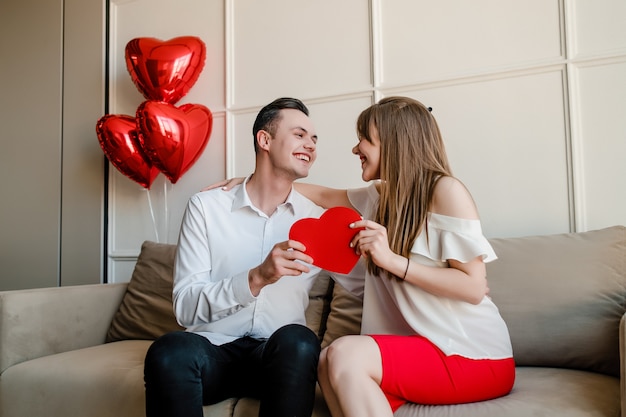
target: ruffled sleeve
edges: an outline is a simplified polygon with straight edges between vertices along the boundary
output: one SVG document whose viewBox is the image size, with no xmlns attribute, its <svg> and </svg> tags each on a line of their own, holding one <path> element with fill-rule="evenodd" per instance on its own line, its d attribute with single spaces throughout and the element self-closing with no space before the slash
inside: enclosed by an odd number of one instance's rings
<svg viewBox="0 0 626 417">
<path fill-rule="evenodd" d="M 349 189 L 347 192 L 350 202 L 355 209 L 365 218 L 371 219 L 373 216 L 373 212 L 379 199 L 379 195 L 376 186 L 376 182 L 373 182 L 365 187 L 354 189 Z"/>
<path fill-rule="evenodd" d="M 468 262 L 480 255 L 485 263 L 498 259 L 490 244 L 483 234 L 479 220 L 464 219 L 446 216 L 434 213 L 429 213 L 427 224 L 427 234 L 423 232 L 419 235 L 413 247 L 412 252 L 438 262 L 444 262 L 450 259 L 454 259 L 461 262 Z"/>
</svg>

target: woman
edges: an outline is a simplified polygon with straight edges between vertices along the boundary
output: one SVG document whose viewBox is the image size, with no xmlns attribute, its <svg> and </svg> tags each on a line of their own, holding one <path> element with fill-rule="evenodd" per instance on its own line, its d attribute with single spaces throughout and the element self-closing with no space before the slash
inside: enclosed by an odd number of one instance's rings
<svg viewBox="0 0 626 417">
<path fill-rule="evenodd" d="M 333 417 L 389 416 L 404 403 L 435 404 L 453 404 L 487 400 L 508 394 L 513 386 L 515 369 L 508 329 L 488 295 L 485 263 L 497 258 L 482 232 L 477 209 L 470 194 L 461 182 L 452 176 L 438 125 L 429 110 L 416 100 L 404 97 L 388 97 L 363 111 L 357 121 L 358 143 L 352 150 L 361 159 L 362 177 L 364 181 L 379 180 L 364 189 L 338 190 L 311 185 L 297 184 L 298 190 L 321 206 L 346 205 L 357 209 L 365 219 L 352 224 L 354 228 L 365 228 L 356 234 L 351 244 L 365 259 L 367 266 L 361 335 L 340 337 L 321 353 L 318 373 L 320 385 Z"/>
</svg>

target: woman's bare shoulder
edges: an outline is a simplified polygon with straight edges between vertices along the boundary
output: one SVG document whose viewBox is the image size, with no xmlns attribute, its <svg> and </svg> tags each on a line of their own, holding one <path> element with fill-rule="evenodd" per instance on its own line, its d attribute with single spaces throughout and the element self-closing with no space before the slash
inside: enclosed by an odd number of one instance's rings
<svg viewBox="0 0 626 417">
<path fill-rule="evenodd" d="M 449 176 L 444 176 L 439 179 L 435 186 L 433 194 L 433 199 L 431 207 L 431 211 L 435 213 L 453 217 L 469 219 L 478 219 L 478 212 L 474 201 L 469 191 L 463 183 L 455 177 Z"/>
</svg>

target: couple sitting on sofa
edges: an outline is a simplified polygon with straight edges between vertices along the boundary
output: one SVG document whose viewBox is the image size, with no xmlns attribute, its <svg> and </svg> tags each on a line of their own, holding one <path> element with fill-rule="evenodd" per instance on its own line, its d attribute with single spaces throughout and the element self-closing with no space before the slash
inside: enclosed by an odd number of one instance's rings
<svg viewBox="0 0 626 417">
<path fill-rule="evenodd" d="M 165 334 L 152 344 L 145 359 L 146 409 L 148 416 L 202 416 L 202 405 L 242 396 L 260 398 L 260 416 L 311 416 L 317 379 L 333 416 L 389 416 L 404 403 L 449 404 L 479 401 L 506 395 L 514 385 L 515 369 L 507 327 L 487 294 L 485 263 L 497 258 L 482 232 L 476 208 L 467 189 L 451 175 L 441 136 L 430 109 L 407 97 L 389 97 L 363 111 L 357 121 L 358 142 L 352 152 L 361 159 L 363 181 L 380 180 L 365 188 L 346 191 L 293 183 L 297 179 L 306 177 L 316 157 L 317 136 L 306 107 L 298 99 L 280 98 L 261 109 L 253 126 L 256 165 L 254 173 L 241 184 L 199 193 L 190 198 L 181 228 L 176 258 L 173 297 L 176 318 L 188 331 Z M 301 242 L 287 239 L 291 225 L 301 218 L 321 216 L 323 207 L 344 206 L 355 208 L 365 218 L 352 224 L 356 232 L 350 244 L 362 260 L 349 275 L 332 274 L 340 284 L 357 293 L 364 291 L 362 334 L 340 338 L 320 353 L 319 338 L 305 326 L 304 314 L 310 289 L 319 270 Z"/>
</svg>

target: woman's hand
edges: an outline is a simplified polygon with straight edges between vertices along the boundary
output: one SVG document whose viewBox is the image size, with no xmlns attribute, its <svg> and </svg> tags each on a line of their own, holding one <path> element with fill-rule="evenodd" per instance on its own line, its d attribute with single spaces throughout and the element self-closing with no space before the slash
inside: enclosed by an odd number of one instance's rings
<svg viewBox="0 0 626 417">
<path fill-rule="evenodd" d="M 350 224 L 351 229 L 364 228 L 357 233 L 351 241 L 350 246 L 355 248 L 358 254 L 371 258 L 376 265 L 407 282 L 435 295 L 464 301 L 477 305 L 489 291 L 487 286 L 485 266 L 480 256 L 463 263 L 452 259 L 448 260 L 449 267 L 443 268 L 423 265 L 412 261 L 392 251 L 389 246 L 386 227 L 370 220 L 361 220 Z"/>
<path fill-rule="evenodd" d="M 220 187 L 224 190 L 226 191 L 239 184 L 243 183 L 245 179 L 245 177 L 234 177 L 236 178 L 226 179 L 212 184 L 202 189 L 202 191 L 207 191 L 216 188 Z"/>
<path fill-rule="evenodd" d="M 357 233 L 351 241 L 350 246 L 356 249 L 357 254 L 370 258 L 377 266 L 388 270 L 387 266 L 396 254 L 390 249 L 388 240 L 387 231 L 385 227 L 371 220 L 361 220 L 351 224 L 350 227 L 355 229 L 364 228 Z"/>
</svg>

